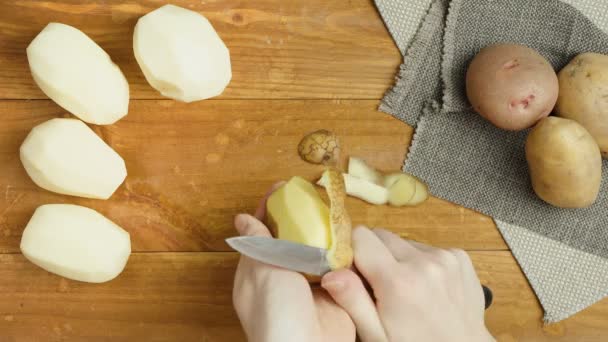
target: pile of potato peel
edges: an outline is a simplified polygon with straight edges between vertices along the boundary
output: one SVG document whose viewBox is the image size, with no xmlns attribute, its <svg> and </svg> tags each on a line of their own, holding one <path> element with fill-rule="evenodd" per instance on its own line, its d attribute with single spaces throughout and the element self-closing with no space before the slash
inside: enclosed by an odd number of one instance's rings
<svg viewBox="0 0 608 342">
<path fill-rule="evenodd" d="M 273 234 L 277 238 L 327 250 L 327 263 L 331 269 L 350 268 L 353 262 L 352 237 L 352 223 L 345 204 L 346 195 L 358 198 L 372 205 L 415 206 L 425 201 L 429 195 L 427 185 L 414 176 L 401 172 L 383 173 L 370 166 L 360 158 L 349 157 L 347 173 L 340 171 L 339 165 L 341 148 L 338 137 L 331 131 L 322 129 L 305 135 L 298 145 L 298 154 L 306 162 L 325 165 L 326 169 L 316 184 L 326 189 L 329 200 L 329 207 L 322 199 L 312 183 L 298 176 L 293 177 L 269 196 L 266 207 L 268 224 Z M 318 282 L 320 277 L 306 274 L 308 281 Z"/>
</svg>

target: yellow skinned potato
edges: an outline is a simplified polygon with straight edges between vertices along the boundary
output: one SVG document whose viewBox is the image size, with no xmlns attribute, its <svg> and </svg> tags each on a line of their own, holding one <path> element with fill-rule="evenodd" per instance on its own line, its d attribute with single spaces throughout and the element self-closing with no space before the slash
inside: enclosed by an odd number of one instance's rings
<svg viewBox="0 0 608 342">
<path fill-rule="evenodd" d="M 535 192 L 542 200 L 556 207 L 569 208 L 579 208 L 586 207 L 594 203 L 598 194 L 601 180 L 602 162 L 599 149 L 592 137 L 583 126 L 572 120 L 555 117 L 548 117 L 539 122 L 531 131 L 527 139 L 525 149 L 532 185 Z"/>
<path fill-rule="evenodd" d="M 593 53 L 584 53 L 577 56 L 558 73 L 559 85 L 559 93 L 556 110 L 558 116 L 574 120 L 584 126 L 594 138 L 598 144 L 604 158 L 608 158 L 608 55 Z"/>
<path fill-rule="evenodd" d="M 466 88 L 467 96 L 474 109 L 483 117 L 499 128 L 510 130 L 521 130 L 532 126 L 541 119 L 548 116 L 553 109 L 558 95 L 558 82 L 556 74 L 549 62 L 534 50 L 525 46 L 514 44 L 500 44 L 486 47 L 477 54 L 469 65 L 466 75 Z"/>
<path fill-rule="evenodd" d="M 267 202 L 267 214 L 270 228 L 276 238 L 287 240 L 328 250 L 327 257 L 328 263 L 332 269 L 348 268 L 352 265 L 353 253 L 351 246 L 351 221 L 345 207 L 345 195 L 344 181 L 341 173 L 334 169 L 330 169 L 326 172 L 328 179 L 327 193 L 330 201 L 330 208 L 325 204 L 312 184 L 299 177 L 294 177 L 271 195 Z M 308 280 L 317 281 L 316 277 Z"/>
</svg>

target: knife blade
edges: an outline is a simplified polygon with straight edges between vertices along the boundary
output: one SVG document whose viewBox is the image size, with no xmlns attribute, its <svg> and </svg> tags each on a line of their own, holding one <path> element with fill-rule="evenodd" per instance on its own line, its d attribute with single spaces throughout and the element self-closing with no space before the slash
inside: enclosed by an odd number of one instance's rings
<svg viewBox="0 0 608 342">
<path fill-rule="evenodd" d="M 275 239 L 266 237 L 243 236 L 225 239 L 229 246 L 242 254 L 259 261 L 276 266 L 309 274 L 321 276 L 331 270 L 326 258 L 327 250 L 300 244 L 284 240 Z"/>
<path fill-rule="evenodd" d="M 265 237 L 242 236 L 225 239 L 229 246 L 240 253 L 261 262 L 288 269 L 309 274 L 321 276 L 332 270 L 326 260 L 327 250 L 300 244 L 288 241 Z M 493 294 L 490 288 L 482 284 L 485 304 L 485 309 L 489 308 L 493 301 Z"/>
</svg>

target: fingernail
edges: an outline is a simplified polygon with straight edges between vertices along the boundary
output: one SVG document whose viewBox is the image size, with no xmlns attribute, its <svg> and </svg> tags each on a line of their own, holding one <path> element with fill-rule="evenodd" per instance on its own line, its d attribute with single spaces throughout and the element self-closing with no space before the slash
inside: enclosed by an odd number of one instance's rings
<svg viewBox="0 0 608 342">
<path fill-rule="evenodd" d="M 240 214 L 236 216 L 235 221 L 235 227 L 239 234 L 243 236 L 248 234 L 247 233 L 249 224 L 249 220 L 248 215 L 244 214 Z"/>
<path fill-rule="evenodd" d="M 370 228 L 367 227 L 363 225 L 358 225 L 353 229 L 353 233 L 358 233 L 366 231 L 370 231 Z"/>
<path fill-rule="evenodd" d="M 341 291 L 344 287 L 344 283 L 341 281 L 326 281 L 322 282 L 322 287 L 326 290 L 330 292 L 334 292 Z"/>
<path fill-rule="evenodd" d="M 345 285 L 343 281 L 339 279 L 335 279 L 337 278 L 335 274 L 333 273 L 328 273 L 322 278 L 321 285 L 323 288 L 330 292 L 339 291 L 343 289 Z"/>
</svg>

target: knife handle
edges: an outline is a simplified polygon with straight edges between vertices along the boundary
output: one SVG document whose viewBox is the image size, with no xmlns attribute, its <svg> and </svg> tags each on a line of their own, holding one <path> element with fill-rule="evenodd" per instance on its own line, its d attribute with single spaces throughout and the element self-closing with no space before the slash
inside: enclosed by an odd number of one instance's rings
<svg viewBox="0 0 608 342">
<path fill-rule="evenodd" d="M 485 309 L 488 309 L 491 305 L 493 301 L 493 294 L 492 290 L 488 287 L 484 285 L 482 285 L 483 292 L 484 296 L 485 303 L 484 305 Z"/>
</svg>

